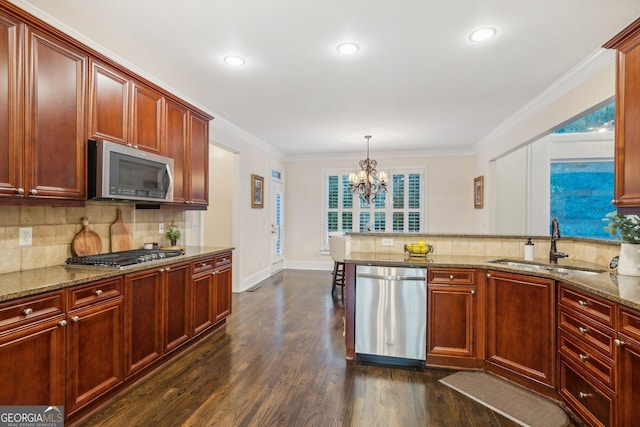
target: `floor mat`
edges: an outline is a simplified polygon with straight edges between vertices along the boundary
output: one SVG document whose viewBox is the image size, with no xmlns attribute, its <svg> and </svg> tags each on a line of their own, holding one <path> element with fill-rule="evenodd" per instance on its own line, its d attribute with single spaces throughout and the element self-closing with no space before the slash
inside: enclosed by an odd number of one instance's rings
<svg viewBox="0 0 640 427">
<path fill-rule="evenodd" d="M 552 402 L 534 393 L 491 375 L 476 371 L 461 371 L 441 379 L 442 383 L 523 426 L 534 427 L 566 427 L 569 422 L 569 418 L 561 408 Z"/>
</svg>

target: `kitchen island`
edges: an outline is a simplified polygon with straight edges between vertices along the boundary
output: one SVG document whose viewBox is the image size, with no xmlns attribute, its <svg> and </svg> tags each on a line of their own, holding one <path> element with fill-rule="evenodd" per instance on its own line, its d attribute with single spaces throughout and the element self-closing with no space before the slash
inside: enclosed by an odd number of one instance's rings
<svg viewBox="0 0 640 427">
<path fill-rule="evenodd" d="M 619 417 L 635 416 L 628 410 L 640 397 L 640 386 L 632 381 L 640 370 L 640 277 L 623 276 L 604 271 L 600 266 L 577 261 L 562 260 L 558 266 L 540 258 L 531 266 L 516 258 L 511 262 L 485 256 L 443 255 L 430 254 L 422 258 L 399 253 L 352 252 L 345 260 L 346 283 L 345 296 L 345 342 L 347 359 L 358 360 L 355 344 L 355 314 L 358 309 L 354 298 L 357 286 L 356 267 L 360 265 L 423 268 L 427 270 L 427 366 L 486 370 L 560 402 L 589 425 L 616 425 Z"/>
</svg>

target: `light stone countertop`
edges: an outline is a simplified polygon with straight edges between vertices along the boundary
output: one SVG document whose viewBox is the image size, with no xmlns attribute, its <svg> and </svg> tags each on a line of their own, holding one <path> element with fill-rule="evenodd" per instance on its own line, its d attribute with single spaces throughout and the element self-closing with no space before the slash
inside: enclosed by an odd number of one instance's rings
<svg viewBox="0 0 640 427">
<path fill-rule="evenodd" d="M 608 271 L 593 275 L 586 275 L 578 273 L 562 273 L 531 268 L 511 266 L 488 262 L 496 258 L 473 256 L 450 256 L 430 254 L 425 257 L 393 253 L 386 254 L 362 252 L 353 252 L 345 258 L 346 263 L 365 265 L 419 267 L 466 268 L 493 270 L 554 279 L 589 293 L 640 311 L 640 277 L 617 275 Z M 557 264 L 550 264 L 544 259 L 536 259 L 534 263 L 555 267 L 569 267 L 602 270 L 602 266 L 563 259 Z M 513 258 L 514 262 L 526 262 L 520 259 Z"/>
<path fill-rule="evenodd" d="M 0 302 L 59 289 L 134 272 L 195 259 L 205 256 L 211 256 L 233 250 L 233 247 L 186 247 L 184 255 L 155 261 L 151 261 L 121 268 L 110 267 L 74 266 L 62 265 L 10 273 L 0 274 Z"/>
</svg>

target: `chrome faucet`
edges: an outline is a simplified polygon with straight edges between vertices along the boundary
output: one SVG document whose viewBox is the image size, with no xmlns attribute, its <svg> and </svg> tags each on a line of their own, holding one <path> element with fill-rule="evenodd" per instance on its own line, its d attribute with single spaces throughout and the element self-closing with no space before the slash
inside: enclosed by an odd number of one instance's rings
<svg viewBox="0 0 640 427">
<path fill-rule="evenodd" d="M 563 252 L 558 251 L 556 245 L 557 240 L 561 239 L 561 235 L 557 218 L 554 217 L 551 224 L 551 244 L 549 254 L 549 262 L 557 264 L 558 262 L 558 258 L 565 258 L 569 256 L 569 255 Z"/>
</svg>

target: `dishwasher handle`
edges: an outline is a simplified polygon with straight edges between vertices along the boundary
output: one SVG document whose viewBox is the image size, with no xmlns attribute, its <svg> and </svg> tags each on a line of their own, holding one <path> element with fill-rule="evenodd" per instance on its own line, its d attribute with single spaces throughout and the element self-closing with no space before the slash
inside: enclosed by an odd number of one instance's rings
<svg viewBox="0 0 640 427">
<path fill-rule="evenodd" d="M 377 279 L 393 281 L 405 281 L 409 280 L 418 281 L 425 281 L 427 277 L 419 276 L 405 276 L 383 275 L 379 275 L 363 273 L 360 273 L 356 275 L 357 278 L 360 277 Z"/>
</svg>

